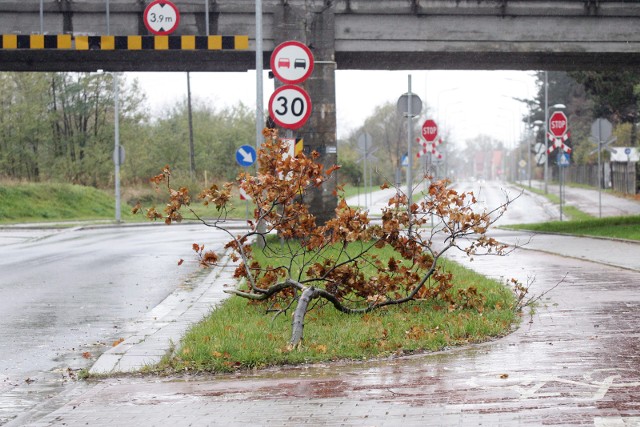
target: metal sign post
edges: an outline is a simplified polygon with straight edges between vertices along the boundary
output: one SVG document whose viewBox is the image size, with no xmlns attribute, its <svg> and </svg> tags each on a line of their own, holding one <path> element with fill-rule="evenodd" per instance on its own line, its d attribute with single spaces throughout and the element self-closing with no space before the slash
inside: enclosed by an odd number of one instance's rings
<svg viewBox="0 0 640 427">
<path fill-rule="evenodd" d="M 551 146 L 548 146 L 547 153 L 547 160 L 551 153 L 557 149 L 559 150 L 557 161 L 559 172 L 560 186 L 559 184 L 560 207 L 560 221 L 562 221 L 563 211 L 562 213 L 563 195 L 563 168 L 568 166 L 570 159 L 569 155 L 573 149 L 565 144 L 568 140 L 570 136 L 568 129 L 568 120 L 565 114 L 560 111 L 555 111 L 548 120 L 547 126 L 548 132 L 546 136 L 548 141 L 554 142 Z"/>
<path fill-rule="evenodd" d="M 113 77 L 114 103 L 114 123 L 115 129 L 114 144 L 115 146 L 114 151 L 115 169 L 114 173 L 115 189 L 115 219 L 117 223 L 121 223 L 121 208 L 120 185 L 120 160 L 119 127 L 119 91 L 118 76 L 114 72 Z"/>
<path fill-rule="evenodd" d="M 371 195 L 368 196 L 368 191 L 367 187 L 368 183 L 367 176 L 371 176 L 371 167 L 368 168 L 369 164 L 369 159 L 371 152 L 372 136 L 368 133 L 363 131 L 358 137 L 358 146 L 359 150 L 362 155 L 363 165 L 363 188 L 365 188 L 364 195 L 364 200 L 365 210 L 369 207 L 368 197 L 371 201 Z M 367 173 L 369 168 L 369 174 Z"/>
<path fill-rule="evenodd" d="M 570 162 L 570 157 L 568 153 L 564 152 L 559 152 L 557 158 L 557 162 L 559 169 L 559 178 L 560 184 L 559 188 L 560 206 L 560 221 L 564 220 L 563 219 L 563 211 L 564 189 L 564 169 L 569 166 Z"/>
<path fill-rule="evenodd" d="M 599 211 L 599 217 L 602 217 L 602 203 L 601 199 L 602 177 L 601 155 L 601 151 L 605 149 L 613 153 L 617 153 L 615 149 L 608 147 L 608 145 L 616 141 L 617 137 L 610 138 L 612 131 L 612 124 L 607 119 L 599 118 L 593 122 L 591 129 L 591 140 L 597 144 L 597 148 L 589 153 L 592 154 L 597 151 L 598 157 L 598 189 Z"/>
<path fill-rule="evenodd" d="M 407 155 L 408 157 L 407 174 L 407 193 L 409 208 L 412 204 L 412 153 L 411 146 L 413 138 L 412 118 L 419 115 L 422 109 L 422 102 L 418 95 L 411 93 L 411 75 L 408 75 L 408 92 L 400 97 L 397 103 L 397 109 L 399 113 L 407 117 L 408 143 L 408 151 Z"/>
</svg>

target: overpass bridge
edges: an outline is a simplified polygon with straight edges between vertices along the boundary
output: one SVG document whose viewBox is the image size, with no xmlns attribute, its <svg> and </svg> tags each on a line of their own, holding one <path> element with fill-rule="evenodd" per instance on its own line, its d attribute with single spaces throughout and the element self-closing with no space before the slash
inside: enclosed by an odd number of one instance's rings
<svg viewBox="0 0 640 427">
<path fill-rule="evenodd" d="M 305 145 L 321 153 L 320 159 L 327 167 L 336 163 L 335 69 L 467 69 L 562 70 L 631 68 L 640 66 L 640 0 L 262 0 L 263 10 L 263 67 L 268 69 L 271 50 L 281 42 L 292 38 L 306 43 L 314 53 L 316 65 L 313 75 L 304 84 L 313 101 L 313 115 L 297 135 L 305 138 Z M 0 0 L 0 71 L 213 71 L 245 71 L 255 68 L 255 0 L 173 0 L 181 14 L 180 25 L 172 36 L 150 36 L 143 23 L 143 12 L 149 0 Z M 322 219 L 328 218 L 336 203 L 330 187 L 313 192 L 310 203 L 312 211 Z"/>
<path fill-rule="evenodd" d="M 270 52 L 276 44 L 288 38 L 301 40 L 326 53 L 324 60 L 335 60 L 339 69 L 561 69 L 565 70 L 634 67 L 640 64 L 640 1 L 577 0 L 263 0 L 264 56 L 267 67 Z M 209 0 L 208 9 L 204 0 L 174 0 L 181 13 L 180 24 L 175 34 L 205 36 L 207 26 L 211 35 L 249 35 L 247 50 L 212 50 L 204 51 L 175 49 L 170 52 L 159 50 L 101 50 L 97 48 L 81 52 L 71 49 L 0 49 L 0 71 L 89 71 L 100 69 L 111 71 L 243 71 L 254 68 L 255 0 Z M 73 44 L 76 36 L 115 36 L 148 35 L 142 17 L 147 0 L 0 0 L 0 30 L 1 34 L 24 35 L 36 34 L 71 35 Z"/>
</svg>

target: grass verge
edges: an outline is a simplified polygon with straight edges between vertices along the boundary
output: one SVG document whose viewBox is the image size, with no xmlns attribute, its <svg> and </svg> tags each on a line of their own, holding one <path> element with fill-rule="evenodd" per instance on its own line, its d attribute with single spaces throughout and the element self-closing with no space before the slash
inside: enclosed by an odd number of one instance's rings
<svg viewBox="0 0 640 427">
<path fill-rule="evenodd" d="M 115 202 L 112 194 L 90 187 L 69 184 L 51 183 L 27 183 L 25 184 L 0 184 L 0 191 L 0 223 L 38 222 L 47 221 L 92 220 L 113 219 Z M 125 205 L 122 209 L 122 219 L 132 218 L 129 212 L 130 208 Z"/>
<path fill-rule="evenodd" d="M 414 301 L 401 306 L 389 307 L 364 315 L 345 315 L 326 305 L 317 306 L 307 314 L 304 345 L 300 350 L 287 351 L 286 347 L 291 331 L 291 313 L 274 318 L 265 313 L 267 306 L 262 303 L 250 303 L 240 297 L 232 297 L 203 321 L 190 330 L 173 356 L 166 358 L 156 369 L 162 371 L 227 372 L 243 369 L 339 360 L 359 360 L 419 352 L 434 351 L 457 345 L 480 342 L 507 334 L 517 319 L 512 292 L 505 286 L 451 262 L 446 262 L 446 269 L 454 274 L 456 284 L 451 293 L 474 286 L 485 300 L 481 309 L 451 308 L 447 303 L 437 300 Z"/>
<path fill-rule="evenodd" d="M 634 240 L 640 240 L 640 215 L 634 216 L 613 217 L 601 218 L 592 218 L 580 220 L 564 221 L 556 221 L 543 223 L 527 224 L 509 225 L 509 228 L 542 232 L 563 233 L 577 235 L 603 237 L 620 238 Z"/>
</svg>

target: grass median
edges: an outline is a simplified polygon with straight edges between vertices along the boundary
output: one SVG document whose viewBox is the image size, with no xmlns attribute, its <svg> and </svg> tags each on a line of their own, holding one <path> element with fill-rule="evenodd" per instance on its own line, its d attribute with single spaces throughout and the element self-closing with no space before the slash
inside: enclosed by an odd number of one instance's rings
<svg viewBox="0 0 640 427">
<path fill-rule="evenodd" d="M 284 365 L 341 360 L 359 360 L 441 350 L 453 346 L 481 342 L 508 334 L 518 318 L 512 291 L 504 285 L 480 275 L 448 260 L 444 268 L 454 274 L 455 286 L 449 291 L 457 300 L 455 305 L 439 300 L 418 300 L 399 306 L 391 306 L 363 315 L 348 315 L 340 313 L 328 305 L 318 304 L 306 317 L 304 346 L 300 349 L 288 350 L 286 345 L 291 335 L 291 312 L 275 317 L 266 313 L 267 303 L 250 303 L 240 297 L 232 297 L 215 310 L 210 316 L 190 330 L 172 356 L 165 358 L 154 370 L 172 372 L 228 372 L 245 369 Z M 482 304 L 467 304 L 471 294 L 464 291 L 474 287 Z"/>
<path fill-rule="evenodd" d="M 592 218 L 580 220 L 562 221 L 556 221 L 541 223 L 527 224 L 509 225 L 508 228 L 541 232 L 554 233 L 563 233 L 575 235 L 601 237 L 618 238 L 632 240 L 640 240 L 640 214 L 633 216 L 610 217 L 604 218 Z"/>
</svg>

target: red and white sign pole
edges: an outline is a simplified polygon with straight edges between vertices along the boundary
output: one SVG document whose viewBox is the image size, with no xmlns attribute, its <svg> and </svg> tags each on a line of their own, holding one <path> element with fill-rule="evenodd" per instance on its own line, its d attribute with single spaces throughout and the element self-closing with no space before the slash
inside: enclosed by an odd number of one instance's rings
<svg viewBox="0 0 640 427">
<path fill-rule="evenodd" d="M 430 154 L 432 155 L 432 159 L 442 159 L 442 154 L 435 148 L 442 143 L 442 139 L 438 137 L 438 127 L 434 120 L 428 118 L 424 123 L 422 127 L 422 136 L 426 142 L 421 142 L 420 138 L 416 138 L 416 142 L 423 144 L 423 149 L 417 153 L 417 157 L 419 158 L 425 155 Z"/>
<path fill-rule="evenodd" d="M 548 127 L 549 131 L 547 135 L 548 140 L 553 143 L 547 150 L 547 154 L 552 154 L 550 153 L 559 148 L 570 155 L 572 149 L 563 143 L 569 139 L 570 135 L 568 131 L 568 120 L 564 112 L 558 111 L 553 113 L 549 119 Z"/>
</svg>

